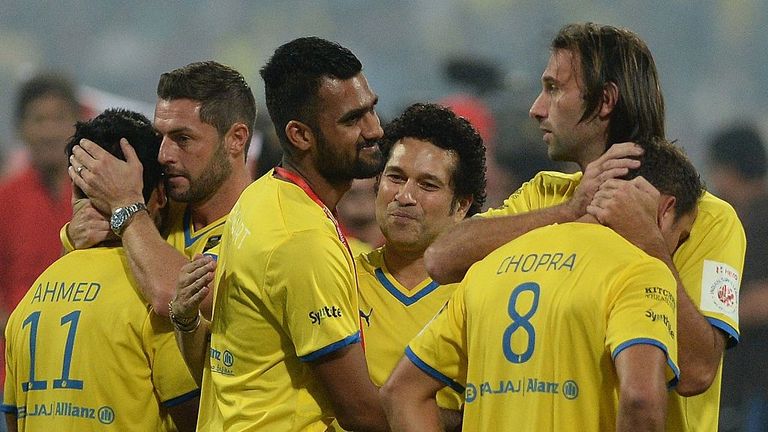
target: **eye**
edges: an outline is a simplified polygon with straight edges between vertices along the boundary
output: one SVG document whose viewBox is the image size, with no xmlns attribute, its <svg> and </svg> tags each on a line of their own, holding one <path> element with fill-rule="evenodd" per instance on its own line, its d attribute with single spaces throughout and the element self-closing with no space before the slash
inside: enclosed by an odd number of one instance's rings
<svg viewBox="0 0 768 432">
<path fill-rule="evenodd" d="M 549 82 L 544 84 L 544 88 L 545 92 L 550 93 L 552 93 L 556 91 L 557 90 L 557 86 L 553 83 Z"/>
<path fill-rule="evenodd" d="M 421 188 L 427 191 L 434 191 L 439 189 L 439 186 L 436 184 L 429 182 L 422 182 L 420 186 L 421 186 Z"/>
<path fill-rule="evenodd" d="M 405 177 L 399 174 L 391 173 L 390 174 L 386 174 L 386 177 L 390 182 L 398 184 L 403 183 L 406 181 Z"/>
</svg>

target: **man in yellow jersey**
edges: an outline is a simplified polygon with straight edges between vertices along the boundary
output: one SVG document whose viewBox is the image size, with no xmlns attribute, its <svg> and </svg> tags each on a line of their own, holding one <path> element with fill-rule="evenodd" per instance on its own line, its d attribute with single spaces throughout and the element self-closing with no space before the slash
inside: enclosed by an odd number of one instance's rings
<svg viewBox="0 0 768 432">
<path fill-rule="evenodd" d="M 664 136 L 664 105 L 654 61 L 645 43 L 635 34 L 625 29 L 593 24 L 572 24 L 562 28 L 554 39 L 549 63 L 542 77 L 542 90 L 530 110 L 531 116 L 539 122 L 551 159 L 577 162 L 583 172 L 568 174 L 543 171 L 513 193 L 501 208 L 488 211 L 480 217 L 462 222 L 439 237 L 425 254 L 427 268 L 437 281 L 446 282 L 458 281 L 471 265 L 508 241 L 537 227 L 576 220 L 588 212 L 634 241 L 647 252 L 665 261 L 679 278 L 678 291 L 679 348 L 681 375 L 676 394 L 670 396 L 668 430 L 715 431 L 717 426 L 721 362 L 724 348 L 738 342 L 738 293 L 745 252 L 745 233 L 732 207 L 707 192 L 700 198 L 698 214 L 689 237 L 672 256 L 667 252 L 655 223 L 654 189 L 648 185 L 608 179 L 623 175 L 639 163 L 629 157 L 643 151 L 629 142 Z"/>
<path fill-rule="evenodd" d="M 55 262 L 40 275 L 11 316 L 6 332 L 7 342 L 7 376 L 2 410 L 11 431 L 99 431 L 109 429 L 124 431 L 155 431 L 194 430 L 199 391 L 189 372 L 183 366 L 183 360 L 175 344 L 172 326 L 168 320 L 152 314 L 128 268 L 127 258 L 119 240 L 108 240 L 90 248 L 71 252 Z M 87 138 L 107 152 L 142 168 L 143 192 L 139 210 L 151 221 L 160 223 L 159 211 L 167 202 L 161 182 L 161 167 L 157 160 L 161 139 L 143 115 L 123 110 L 109 110 L 89 122 L 77 124 L 75 134 L 67 147 L 68 155 L 80 139 Z M 74 172 L 83 172 L 84 167 L 74 164 Z M 82 192 L 75 188 L 76 196 Z"/>
<path fill-rule="evenodd" d="M 430 104 L 414 104 L 384 128 L 383 148 L 387 162 L 378 182 L 375 203 L 376 219 L 386 240 L 382 247 L 356 257 L 360 302 L 360 314 L 369 371 L 375 385 L 382 386 L 400 359 L 407 344 L 446 303 L 456 288 L 456 284 L 440 285 L 429 277 L 423 263 L 423 252 L 439 233 L 481 209 L 485 199 L 485 149 L 481 137 L 469 123 L 446 108 Z M 460 411 L 464 396 L 450 389 L 438 393 L 438 402 L 447 431 L 461 425 Z"/>
<path fill-rule="evenodd" d="M 92 142 L 84 140 L 73 149 L 72 164 L 85 167 L 79 174 L 70 167 L 70 177 L 91 199 L 77 204 L 73 218 L 62 238 L 66 244 L 70 237 L 79 250 L 104 239 L 113 231 L 119 233 L 135 278 L 158 314 L 169 315 L 169 304 L 181 266 L 197 254 L 203 253 L 216 257 L 226 217 L 240 194 L 251 181 L 245 166 L 245 156 L 251 138 L 256 112 L 252 91 L 240 73 L 230 67 L 210 61 L 190 64 L 162 75 L 158 84 L 154 125 L 163 137 L 158 159 L 163 167 L 165 185 L 171 203 L 164 239 L 147 216 L 141 212 L 121 222 L 119 216 L 141 199 L 141 167 L 136 163 L 121 161 L 109 155 Z M 94 206 L 107 214 L 112 214 L 112 219 L 100 217 Z"/>
<path fill-rule="evenodd" d="M 392 428 L 399 431 L 438 431 L 434 392 L 446 385 L 466 392 L 464 430 L 607 431 L 662 431 L 665 427 L 668 386 L 677 383 L 676 280 L 666 264 L 642 251 L 589 214 L 575 222 L 538 227 L 503 246 L 472 267 L 443 312 L 409 344 L 405 355 L 382 390 Z M 643 143 L 642 165 L 627 175 L 640 183 L 648 181 L 661 191 L 657 201 L 658 226 L 670 251 L 674 251 L 691 229 L 702 187 L 697 172 L 680 150 L 663 140 Z"/>
<path fill-rule="evenodd" d="M 334 207 L 356 178 L 372 177 L 381 170 L 382 156 L 378 141 L 383 134 L 375 108 L 377 99 L 362 72 L 362 65 L 351 51 L 333 42 L 312 36 L 293 40 L 278 48 L 262 70 L 267 106 L 284 152 L 281 165 L 246 188 L 227 219 L 216 271 L 213 320 L 179 328 L 177 334 L 184 353 L 196 352 L 186 358 L 192 370 L 204 365 L 200 414 L 197 429 L 201 431 L 277 430 L 281 431 L 332 430 L 335 419 L 343 429 L 368 431 L 389 430 L 374 386 L 369 377 L 361 344 L 354 259 L 335 217 Z M 202 256 L 184 269 L 193 280 L 210 272 L 213 262 Z M 182 319 L 193 319 L 198 312 L 193 308 L 178 311 Z M 195 306 L 195 299 L 177 298 L 179 306 Z M 206 345 L 206 332 L 210 331 L 210 349 Z M 192 296 L 206 295 L 202 290 Z"/>
</svg>

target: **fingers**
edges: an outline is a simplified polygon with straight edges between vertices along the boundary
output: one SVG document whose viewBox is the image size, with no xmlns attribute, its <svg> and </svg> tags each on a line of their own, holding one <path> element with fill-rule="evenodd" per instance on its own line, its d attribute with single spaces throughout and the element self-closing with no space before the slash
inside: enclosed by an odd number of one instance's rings
<svg viewBox="0 0 768 432">
<path fill-rule="evenodd" d="M 137 165 L 135 164 L 142 165 L 133 147 L 125 138 L 121 138 L 120 143 L 121 148 L 125 157 L 126 162 L 130 165 Z"/>
</svg>

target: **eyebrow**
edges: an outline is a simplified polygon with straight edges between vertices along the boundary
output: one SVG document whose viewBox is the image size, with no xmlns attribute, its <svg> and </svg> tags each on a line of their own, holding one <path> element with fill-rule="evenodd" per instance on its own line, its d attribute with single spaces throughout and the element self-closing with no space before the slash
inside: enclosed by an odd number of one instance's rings
<svg viewBox="0 0 768 432">
<path fill-rule="evenodd" d="M 354 109 L 346 113 L 341 117 L 339 118 L 338 123 L 345 123 L 351 120 L 360 118 L 366 113 L 372 110 L 377 104 L 379 100 L 379 96 L 375 96 L 373 102 L 369 105 L 362 107 Z"/>
<path fill-rule="evenodd" d="M 425 180 L 430 180 L 441 185 L 446 185 L 440 178 L 435 175 L 431 173 L 424 173 L 415 177 L 418 181 Z M 384 167 L 383 173 L 385 174 L 389 172 L 393 172 L 399 174 L 403 174 L 405 170 L 396 165 L 389 165 Z"/>
</svg>

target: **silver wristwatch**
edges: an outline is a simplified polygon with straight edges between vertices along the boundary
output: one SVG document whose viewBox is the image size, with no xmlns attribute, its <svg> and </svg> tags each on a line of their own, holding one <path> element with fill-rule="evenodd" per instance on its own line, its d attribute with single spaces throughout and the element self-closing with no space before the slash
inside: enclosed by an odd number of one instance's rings
<svg viewBox="0 0 768 432">
<path fill-rule="evenodd" d="M 133 204 L 115 209 L 110 218 L 110 227 L 117 236 L 121 236 L 123 231 L 127 226 L 129 222 L 136 213 L 143 210 L 147 210 L 146 205 L 142 202 L 138 202 Z"/>
</svg>

